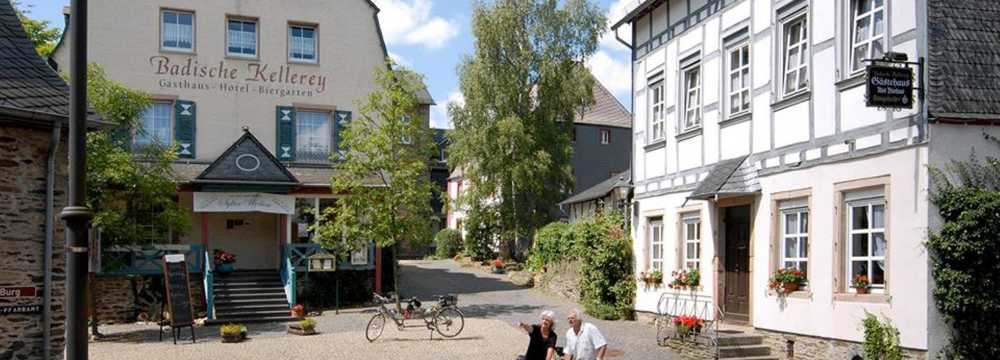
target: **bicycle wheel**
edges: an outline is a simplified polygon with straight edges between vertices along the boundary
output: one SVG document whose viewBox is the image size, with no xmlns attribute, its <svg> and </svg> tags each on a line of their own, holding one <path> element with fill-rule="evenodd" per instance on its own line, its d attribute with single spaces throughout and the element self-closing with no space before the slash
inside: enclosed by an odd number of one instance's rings
<svg viewBox="0 0 1000 360">
<path fill-rule="evenodd" d="M 366 337 L 369 342 L 372 342 L 379 338 L 383 332 L 386 321 L 385 316 L 380 313 L 374 315 L 368 323 L 366 330 Z"/>
<path fill-rule="evenodd" d="M 434 324 L 437 331 L 442 337 L 451 338 L 456 336 L 464 329 L 464 314 L 456 307 L 450 306 L 442 309 L 434 315 Z"/>
</svg>

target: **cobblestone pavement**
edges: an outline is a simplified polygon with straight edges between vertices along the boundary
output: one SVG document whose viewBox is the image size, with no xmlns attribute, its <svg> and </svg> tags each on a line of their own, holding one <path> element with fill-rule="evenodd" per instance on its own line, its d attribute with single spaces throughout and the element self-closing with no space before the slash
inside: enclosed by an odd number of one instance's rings
<svg viewBox="0 0 1000 360">
<path fill-rule="evenodd" d="M 248 324 L 249 340 L 239 344 L 222 344 L 216 327 L 196 327 L 197 343 L 192 344 L 186 328 L 177 346 L 172 344 L 169 331 L 164 332 L 164 341 L 158 341 L 158 326 L 149 324 L 137 324 L 102 326 L 101 330 L 107 337 L 103 340 L 90 342 L 91 359 L 189 360 L 194 359 L 420 359 L 515 359 L 527 346 L 527 337 L 514 327 L 517 322 L 535 322 L 540 311 L 547 309 L 556 311 L 560 346 L 564 346 L 563 335 L 566 329 L 565 316 L 575 305 L 568 301 L 531 289 L 520 288 L 506 281 L 502 275 L 488 274 L 477 269 L 465 268 L 450 260 L 438 261 L 405 261 L 401 263 L 402 296 L 413 296 L 430 301 L 435 295 L 448 293 L 458 295 L 459 306 L 466 315 L 466 324 L 462 333 L 455 339 L 431 338 L 427 329 L 409 328 L 401 332 L 394 327 L 387 327 L 381 338 L 372 344 L 365 340 L 364 331 L 373 309 L 354 309 L 342 311 L 338 314 L 328 311 L 316 318 L 318 335 L 301 337 L 285 334 L 285 324 Z M 609 341 L 612 359 L 679 359 L 677 355 L 655 345 L 653 328 L 645 323 L 597 321 L 587 318 L 598 326 Z"/>
</svg>

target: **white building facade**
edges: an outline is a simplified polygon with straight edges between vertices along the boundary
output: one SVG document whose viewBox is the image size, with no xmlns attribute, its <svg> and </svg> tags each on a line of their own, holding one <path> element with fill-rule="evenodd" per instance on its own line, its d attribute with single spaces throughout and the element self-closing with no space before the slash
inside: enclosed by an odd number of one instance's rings
<svg viewBox="0 0 1000 360">
<path fill-rule="evenodd" d="M 801 343 L 826 343 L 823 358 L 851 359 L 863 334 L 860 324 L 867 312 L 884 315 L 900 329 L 902 346 L 921 357 L 936 353 L 944 344 L 946 330 L 934 307 L 928 253 L 923 244 L 937 223 L 937 214 L 930 202 L 928 167 L 967 158 L 971 149 L 996 153 L 982 135 L 999 133 L 995 118 L 957 126 L 918 104 L 901 111 L 865 107 L 865 59 L 880 58 L 887 52 L 905 53 L 912 62 L 926 56 L 933 69 L 935 57 L 928 55 L 928 13 L 936 0 L 638 0 L 635 8 L 613 27 L 620 40 L 633 48 L 633 174 L 634 194 L 632 231 L 637 273 L 658 270 L 664 273 L 664 286 L 637 288 L 636 311 L 663 314 L 662 297 L 692 297 L 719 309 L 708 316 L 752 327 L 756 332 Z M 782 297 L 768 288 L 769 278 L 778 268 L 794 267 L 806 273 L 807 286 Z M 668 287 L 672 270 L 699 269 L 701 277 L 699 285 L 682 291 Z M 858 294 L 850 282 L 859 274 L 871 279 L 870 294 Z"/>
</svg>

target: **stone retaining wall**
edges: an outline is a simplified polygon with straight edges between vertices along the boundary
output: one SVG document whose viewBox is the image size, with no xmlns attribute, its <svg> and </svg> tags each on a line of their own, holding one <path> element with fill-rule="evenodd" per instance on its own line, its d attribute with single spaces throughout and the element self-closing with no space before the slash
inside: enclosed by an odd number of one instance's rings
<svg viewBox="0 0 1000 360">
<path fill-rule="evenodd" d="M 153 276 L 99 276 L 92 278 L 92 288 L 95 292 L 95 308 L 97 312 L 97 317 L 100 324 L 113 324 L 130 323 L 139 320 L 158 320 L 159 308 L 163 298 L 163 276 L 155 275 Z M 205 316 L 205 304 L 203 282 L 201 274 L 189 274 L 192 304 L 196 318 Z"/>
<path fill-rule="evenodd" d="M 575 262 L 561 263 L 547 267 L 545 272 L 537 274 L 534 281 L 535 287 L 549 293 L 563 297 L 577 303 L 580 301 L 580 292 L 579 285 L 580 281 L 579 270 L 581 266 L 580 262 L 576 261 Z"/>
<path fill-rule="evenodd" d="M 836 360 L 853 360 L 857 355 L 859 360 L 864 357 L 860 343 L 834 339 L 809 336 L 759 329 L 754 329 L 754 333 L 764 336 L 764 344 L 771 347 L 772 356 L 785 360 L 797 359 Z M 904 358 L 909 359 L 924 360 L 928 359 L 926 351 L 910 349 L 904 349 Z"/>
</svg>

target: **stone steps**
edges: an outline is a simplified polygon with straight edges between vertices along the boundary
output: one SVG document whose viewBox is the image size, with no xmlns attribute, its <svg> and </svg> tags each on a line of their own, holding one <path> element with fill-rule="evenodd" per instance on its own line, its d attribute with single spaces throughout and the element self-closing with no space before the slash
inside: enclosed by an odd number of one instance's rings
<svg viewBox="0 0 1000 360">
<path fill-rule="evenodd" d="M 297 320 L 290 316 L 290 309 L 280 276 L 275 270 L 243 270 L 216 277 L 214 284 L 215 304 L 215 319 L 208 321 L 209 324 L 241 323 L 254 322 L 281 322 Z"/>
</svg>

